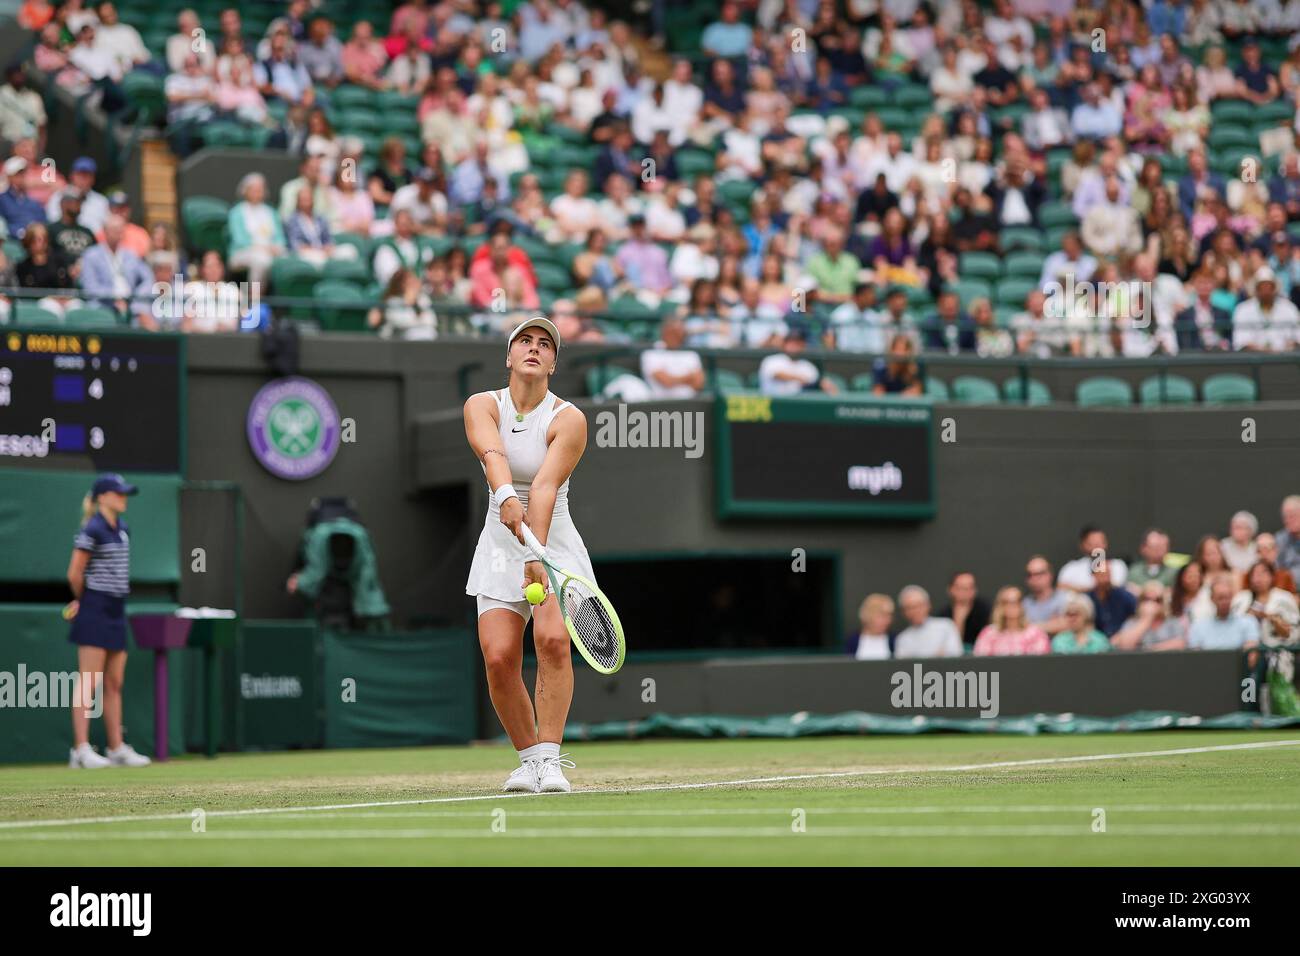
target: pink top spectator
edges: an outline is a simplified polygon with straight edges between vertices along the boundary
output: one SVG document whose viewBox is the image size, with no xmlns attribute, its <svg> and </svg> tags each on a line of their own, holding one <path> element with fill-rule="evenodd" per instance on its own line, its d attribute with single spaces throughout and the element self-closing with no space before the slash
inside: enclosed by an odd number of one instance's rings
<svg viewBox="0 0 1300 956">
<path fill-rule="evenodd" d="M 1045 632 L 1037 627 L 1032 626 L 1020 631 L 999 631 L 989 624 L 981 631 L 976 640 L 973 653 L 977 656 L 1002 656 L 1045 655 L 1050 652 L 1050 642 Z"/>
</svg>

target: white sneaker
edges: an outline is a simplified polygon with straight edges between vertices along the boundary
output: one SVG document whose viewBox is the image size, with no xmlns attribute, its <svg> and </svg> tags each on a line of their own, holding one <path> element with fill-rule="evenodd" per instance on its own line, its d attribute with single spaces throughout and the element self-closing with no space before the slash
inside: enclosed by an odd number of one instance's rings
<svg viewBox="0 0 1300 956">
<path fill-rule="evenodd" d="M 571 792 L 571 785 L 563 773 L 563 768 L 573 768 L 577 766 L 573 761 L 566 759 L 569 754 L 559 754 L 541 758 L 538 776 L 539 780 L 538 792 Z"/>
<path fill-rule="evenodd" d="M 119 748 L 107 750 L 107 755 L 111 763 L 116 766 L 143 767 L 151 764 L 151 759 L 138 753 L 128 743 L 123 743 Z"/>
<path fill-rule="evenodd" d="M 84 744 L 70 750 L 69 768 L 97 769 L 110 766 L 111 761 L 100 755 L 88 744 Z"/>
<path fill-rule="evenodd" d="M 538 792 L 538 759 L 528 759 L 512 772 L 505 783 L 503 788 L 504 792 L 524 792 L 533 793 Z"/>
</svg>

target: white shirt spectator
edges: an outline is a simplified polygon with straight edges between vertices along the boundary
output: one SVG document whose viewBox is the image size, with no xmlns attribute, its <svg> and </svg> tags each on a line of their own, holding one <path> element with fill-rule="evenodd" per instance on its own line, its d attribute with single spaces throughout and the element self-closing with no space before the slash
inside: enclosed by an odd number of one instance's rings
<svg viewBox="0 0 1300 956">
<path fill-rule="evenodd" d="M 658 341 L 653 348 L 644 350 L 641 354 L 641 369 L 642 377 L 649 387 L 652 399 L 675 399 L 692 398 L 696 396 L 696 390 L 688 384 L 681 384 L 666 386 L 659 383 L 654 377 L 656 372 L 663 372 L 675 376 L 687 375 L 702 369 L 701 357 L 694 351 L 687 349 L 668 349 L 663 341 Z"/>
<path fill-rule="evenodd" d="M 771 303 L 761 302 L 752 310 L 742 302 L 734 306 L 727 315 L 739 333 L 745 348 L 764 348 L 773 337 L 784 338 L 788 330 L 781 310 Z"/>
<path fill-rule="evenodd" d="M 80 213 L 78 217 L 78 224 L 97 234 L 102 228 L 110 213 L 110 208 L 107 198 L 102 194 L 92 189 L 83 196 Z M 59 190 L 52 195 L 46 205 L 46 218 L 51 224 L 61 220 L 62 212 L 61 206 L 63 190 Z"/>
<path fill-rule="evenodd" d="M 841 303 L 830 315 L 837 348 L 842 350 L 880 354 L 886 352 L 887 342 L 893 331 L 887 324 L 888 314 L 872 308 L 860 310 L 852 301 Z"/>
<path fill-rule="evenodd" d="M 767 396 L 786 396 L 799 394 L 805 387 L 815 385 L 820 377 L 820 373 L 815 365 L 807 359 L 796 359 L 783 352 L 778 352 L 763 359 L 759 368 L 760 390 Z M 778 373 L 793 374 L 799 376 L 799 380 L 783 380 L 775 377 Z"/>
<path fill-rule="evenodd" d="M 395 217 L 396 213 L 404 209 L 410 212 L 417 225 L 426 225 L 447 214 L 448 206 L 446 197 L 439 191 L 433 191 L 425 201 L 420 198 L 420 183 L 410 183 L 396 190 L 390 205 L 389 218 Z"/>
<path fill-rule="evenodd" d="M 1092 565 L 1093 561 L 1092 557 L 1082 556 L 1063 565 L 1058 573 L 1057 585 L 1077 591 L 1090 591 L 1094 588 L 1095 582 Z M 1127 579 L 1127 566 L 1124 561 L 1111 557 L 1109 561 L 1111 584 L 1113 588 L 1123 588 Z"/>
<path fill-rule="evenodd" d="M 898 635 L 895 642 L 895 658 L 960 657 L 963 652 L 961 638 L 953 622 L 947 618 L 930 617 L 921 626 L 909 626 Z"/>
<path fill-rule="evenodd" d="M 1277 296 L 1270 310 L 1264 311 L 1257 298 L 1248 299 L 1236 305 L 1232 318 L 1234 348 L 1239 350 L 1249 347 L 1273 352 L 1288 351 L 1300 343 L 1300 312 L 1290 300 Z"/>
<path fill-rule="evenodd" d="M 116 59 L 123 73 L 129 72 L 136 64 L 146 62 L 150 59 L 150 55 L 135 27 L 120 21 L 112 26 L 98 26 L 95 35 L 95 49 L 107 52 Z"/>
</svg>

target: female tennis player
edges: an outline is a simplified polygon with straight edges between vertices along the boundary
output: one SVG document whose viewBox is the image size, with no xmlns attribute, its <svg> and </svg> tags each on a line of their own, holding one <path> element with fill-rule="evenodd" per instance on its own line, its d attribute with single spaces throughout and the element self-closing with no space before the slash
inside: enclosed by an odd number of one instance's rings
<svg viewBox="0 0 1300 956">
<path fill-rule="evenodd" d="M 127 654 L 125 600 L 129 587 L 130 546 L 128 528 L 122 516 L 127 508 L 127 497 L 139 491 L 119 474 L 100 475 L 82 504 L 83 522 L 77 534 L 67 576 L 74 597 L 63 613 L 72 620 L 69 641 L 77 645 L 79 681 L 90 675 L 102 675 L 103 715 L 108 746 L 107 759 L 94 751 L 89 744 L 89 718 L 83 693 L 76 693 L 72 708 L 74 746 L 70 753 L 70 768 L 100 768 L 112 765 L 135 767 L 149 765 L 150 759 L 136 752 L 122 737 L 122 691 Z"/>
<path fill-rule="evenodd" d="M 506 781 L 506 792 L 568 792 L 571 786 L 562 770 L 575 765 L 559 750 L 574 688 L 569 639 L 556 594 L 549 593 L 535 609 L 524 597 L 524 589 L 534 581 L 550 592 L 544 567 L 525 548 L 519 526 L 525 523 L 547 551 L 550 562 L 595 581 L 587 550 L 569 515 L 568 481 L 587 445 L 587 423 L 581 411 L 549 391 L 549 378 L 555 369 L 561 340 L 554 323 L 540 315 L 524 321 L 510 333 L 507 345 L 508 386 L 472 396 L 464 406 L 467 440 L 484 469 L 490 493 L 486 519 L 471 566 L 465 592 L 477 599 L 479 637 L 493 706 L 521 761 Z M 522 637 L 530 616 L 534 621 L 534 641 L 538 663 L 534 706 L 522 678 Z"/>
</svg>

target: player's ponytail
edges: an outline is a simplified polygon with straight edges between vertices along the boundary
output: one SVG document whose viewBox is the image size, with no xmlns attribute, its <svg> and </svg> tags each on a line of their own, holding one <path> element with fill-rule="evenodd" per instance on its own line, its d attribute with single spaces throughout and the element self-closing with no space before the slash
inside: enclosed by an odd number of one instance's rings
<svg viewBox="0 0 1300 956">
<path fill-rule="evenodd" d="M 97 509 L 94 500 L 89 493 L 83 499 L 81 508 L 82 514 L 81 521 L 83 523 L 93 516 Z"/>
</svg>

